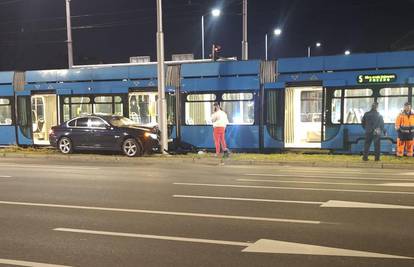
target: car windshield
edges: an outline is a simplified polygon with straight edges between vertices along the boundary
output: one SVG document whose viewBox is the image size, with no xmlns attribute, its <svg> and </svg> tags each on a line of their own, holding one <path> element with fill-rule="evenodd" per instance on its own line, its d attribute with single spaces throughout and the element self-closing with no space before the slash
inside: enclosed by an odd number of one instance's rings
<svg viewBox="0 0 414 267">
<path fill-rule="evenodd" d="M 133 121 L 127 118 L 123 117 L 113 117 L 108 121 L 114 126 L 119 127 L 123 127 L 128 126 L 135 125 L 137 124 Z"/>
</svg>

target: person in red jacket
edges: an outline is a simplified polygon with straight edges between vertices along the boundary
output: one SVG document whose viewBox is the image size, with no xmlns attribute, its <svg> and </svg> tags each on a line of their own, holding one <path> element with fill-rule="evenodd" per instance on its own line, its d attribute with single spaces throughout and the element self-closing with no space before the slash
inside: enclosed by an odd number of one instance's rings
<svg viewBox="0 0 414 267">
<path fill-rule="evenodd" d="M 406 155 L 412 158 L 413 154 L 413 150 L 414 140 L 413 142 L 414 134 L 414 114 L 411 109 L 411 103 L 405 103 L 403 111 L 399 115 L 396 120 L 395 124 L 395 128 L 398 132 L 397 147 L 397 156 L 401 157 L 404 156 L 404 150 L 406 150 Z"/>
</svg>

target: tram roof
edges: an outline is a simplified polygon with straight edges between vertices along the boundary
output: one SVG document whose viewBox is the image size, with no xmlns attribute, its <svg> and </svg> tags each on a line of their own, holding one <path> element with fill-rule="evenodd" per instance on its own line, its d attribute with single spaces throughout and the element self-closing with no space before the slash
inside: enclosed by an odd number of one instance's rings
<svg viewBox="0 0 414 267">
<path fill-rule="evenodd" d="M 373 70 L 382 69 L 405 68 L 414 67 L 414 51 L 405 51 L 401 52 L 389 52 L 379 53 L 357 54 L 346 55 L 326 56 L 322 56 L 306 58 L 282 58 L 278 60 L 278 73 L 282 74 L 291 73 L 316 72 L 341 71 Z"/>
<path fill-rule="evenodd" d="M 12 84 L 14 75 L 14 72 L 0 72 L 0 84 Z"/>
</svg>

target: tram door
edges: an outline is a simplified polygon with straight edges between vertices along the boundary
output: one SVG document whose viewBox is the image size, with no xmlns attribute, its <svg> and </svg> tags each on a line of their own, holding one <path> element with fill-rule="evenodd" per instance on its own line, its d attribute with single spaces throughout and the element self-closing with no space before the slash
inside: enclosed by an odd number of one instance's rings
<svg viewBox="0 0 414 267">
<path fill-rule="evenodd" d="M 50 145 L 49 136 L 49 132 L 52 127 L 58 125 L 57 104 L 57 99 L 56 95 L 52 94 L 43 94 L 41 95 L 33 95 L 31 98 L 32 122 L 33 140 L 35 145 Z"/>
<path fill-rule="evenodd" d="M 323 92 L 322 87 L 294 87 L 286 89 L 285 100 L 285 148 L 321 148 L 322 110 L 322 101 L 323 99 L 322 94 Z"/>
</svg>

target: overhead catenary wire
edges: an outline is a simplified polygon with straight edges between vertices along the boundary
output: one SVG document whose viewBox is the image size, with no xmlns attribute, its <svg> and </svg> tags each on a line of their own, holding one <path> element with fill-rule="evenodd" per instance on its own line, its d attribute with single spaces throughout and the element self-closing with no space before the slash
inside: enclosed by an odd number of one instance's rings
<svg viewBox="0 0 414 267">
<path fill-rule="evenodd" d="M 128 26 L 143 25 L 154 22 L 154 19 L 151 15 L 146 17 L 140 17 L 139 19 L 131 20 L 120 20 L 108 22 L 91 24 L 81 25 L 71 27 L 73 30 L 90 29 L 98 29 L 115 27 Z M 6 35 L 27 34 L 38 33 L 55 32 L 66 31 L 66 26 L 61 26 L 63 27 L 47 28 L 32 30 L 28 30 L 24 29 L 23 31 L 21 30 L 14 31 L 0 32 L 0 35 Z M 176 14 L 169 16 L 165 16 L 164 20 L 175 21 L 198 20 L 198 18 L 190 17 L 186 17 L 181 14 Z"/>
<path fill-rule="evenodd" d="M 24 1 L 25 0 L 8 0 L 4 2 L 0 2 L 0 6 L 2 6 L 16 3 Z"/>
</svg>

